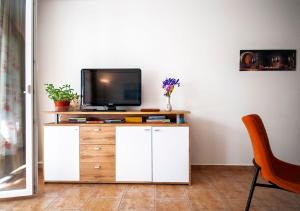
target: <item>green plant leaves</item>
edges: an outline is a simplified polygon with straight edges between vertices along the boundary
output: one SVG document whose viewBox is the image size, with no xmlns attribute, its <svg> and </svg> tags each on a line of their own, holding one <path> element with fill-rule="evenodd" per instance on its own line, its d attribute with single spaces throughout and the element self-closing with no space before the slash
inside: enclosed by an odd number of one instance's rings
<svg viewBox="0 0 300 211">
<path fill-rule="evenodd" d="M 78 98 L 79 96 L 71 87 L 69 84 L 62 85 L 62 86 L 57 88 L 52 84 L 45 84 L 45 91 L 47 92 L 49 99 L 53 100 L 54 101 L 71 101 Z"/>
</svg>

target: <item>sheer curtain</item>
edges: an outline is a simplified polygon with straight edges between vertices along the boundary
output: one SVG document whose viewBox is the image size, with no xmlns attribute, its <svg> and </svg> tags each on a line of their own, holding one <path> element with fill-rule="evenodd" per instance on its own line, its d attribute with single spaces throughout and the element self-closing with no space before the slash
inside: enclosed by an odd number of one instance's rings
<svg viewBox="0 0 300 211">
<path fill-rule="evenodd" d="M 15 156 L 20 150 L 24 152 L 25 148 L 25 97 L 23 93 L 24 88 L 25 72 L 25 6 L 26 0 L 0 0 L 0 158 L 4 156 Z M 20 158 L 16 165 L 20 165 L 25 162 L 24 159 Z"/>
</svg>

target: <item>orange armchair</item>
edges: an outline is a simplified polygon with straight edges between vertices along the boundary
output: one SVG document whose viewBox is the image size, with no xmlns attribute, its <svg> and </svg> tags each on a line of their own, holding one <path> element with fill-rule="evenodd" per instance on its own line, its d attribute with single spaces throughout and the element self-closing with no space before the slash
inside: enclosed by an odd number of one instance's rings
<svg viewBox="0 0 300 211">
<path fill-rule="evenodd" d="M 300 166 L 295 165 L 287 163 L 278 159 L 273 155 L 269 142 L 268 136 L 262 121 L 260 117 L 256 114 L 253 114 L 242 117 L 242 120 L 248 131 L 252 144 L 254 156 L 253 162 L 255 167 L 255 171 L 250 190 L 248 199 L 245 210 L 247 211 L 249 210 L 254 190 L 256 186 L 283 189 L 292 192 L 300 194 Z M 271 184 L 263 184 L 257 183 L 257 178 L 260 171 L 261 173 L 261 177 L 265 180 Z"/>
</svg>

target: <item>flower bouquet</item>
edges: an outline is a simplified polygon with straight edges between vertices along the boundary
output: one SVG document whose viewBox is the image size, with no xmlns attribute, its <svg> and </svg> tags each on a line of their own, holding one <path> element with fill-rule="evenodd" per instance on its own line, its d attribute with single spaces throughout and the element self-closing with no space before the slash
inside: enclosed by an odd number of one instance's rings
<svg viewBox="0 0 300 211">
<path fill-rule="evenodd" d="M 172 109 L 171 103 L 170 102 L 170 98 L 175 86 L 177 85 L 179 88 L 180 84 L 179 79 L 172 78 L 168 78 L 164 80 L 162 84 L 162 87 L 165 91 L 164 95 L 166 96 L 168 100 L 167 105 L 167 111 L 171 111 Z"/>
</svg>

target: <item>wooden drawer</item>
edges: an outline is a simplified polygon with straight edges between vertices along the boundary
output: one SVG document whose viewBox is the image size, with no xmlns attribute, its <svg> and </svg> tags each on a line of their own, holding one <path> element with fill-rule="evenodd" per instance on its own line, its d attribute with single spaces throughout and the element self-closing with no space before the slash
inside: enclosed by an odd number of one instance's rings
<svg viewBox="0 0 300 211">
<path fill-rule="evenodd" d="M 80 144 L 115 144 L 115 127 L 113 126 L 105 126 L 103 127 L 99 126 L 81 126 L 80 129 Z"/>
<path fill-rule="evenodd" d="M 80 181 L 95 182 L 115 182 L 115 163 L 113 162 L 90 162 L 88 163 L 80 163 Z"/>
<path fill-rule="evenodd" d="M 80 162 L 114 162 L 115 160 L 115 145 L 106 145 L 84 144 L 86 145 L 82 144 L 84 145 L 80 145 Z"/>
</svg>

